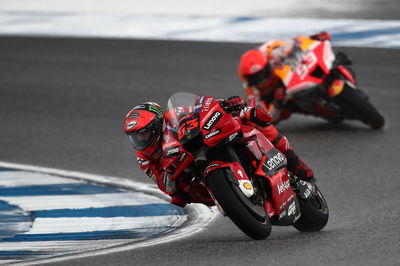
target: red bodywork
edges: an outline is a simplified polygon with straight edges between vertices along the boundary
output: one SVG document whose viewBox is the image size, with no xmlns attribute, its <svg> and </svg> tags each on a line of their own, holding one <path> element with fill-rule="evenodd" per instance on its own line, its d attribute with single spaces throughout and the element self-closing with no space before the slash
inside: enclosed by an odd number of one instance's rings
<svg viewBox="0 0 400 266">
<path fill-rule="evenodd" d="M 320 41 L 302 36 L 296 38 L 296 46 L 293 46 L 291 55 L 286 57 L 282 62 L 280 66 L 276 68 L 274 73 L 284 82 L 288 95 L 292 95 L 297 92 L 323 83 L 325 79 L 330 73 L 332 69 L 335 56 L 332 50 L 330 40 Z"/>
<path fill-rule="evenodd" d="M 331 42 L 328 40 L 319 41 L 305 36 L 296 37 L 291 52 L 274 68 L 274 73 L 284 83 L 286 90 L 286 100 L 294 100 L 301 107 L 304 99 L 298 98 L 299 92 L 305 91 L 314 88 L 319 85 L 325 85 L 326 78 L 335 70 L 341 75 L 341 79 L 351 84 L 353 87 L 356 86 L 356 81 L 349 69 L 341 65 L 334 65 L 335 55 L 331 47 Z M 325 107 L 325 103 L 314 102 L 314 110 L 306 109 L 301 111 L 310 112 L 316 115 L 324 117 L 333 118 L 338 115 Z M 326 98 L 333 98 L 340 94 L 343 89 L 344 83 L 340 87 L 336 84 L 326 84 L 331 87 L 326 88 Z"/>
<path fill-rule="evenodd" d="M 209 149 L 223 143 L 228 142 L 240 136 L 240 142 L 245 144 L 247 154 L 255 169 L 255 174 L 266 179 L 270 186 L 270 196 L 264 201 L 264 209 L 270 218 L 280 215 L 297 196 L 290 186 L 288 174 L 286 167 L 286 158 L 269 141 L 263 134 L 253 127 L 243 125 L 240 118 L 224 111 L 219 102 L 210 97 L 200 97 L 194 105 L 195 110 L 180 118 L 179 126 L 174 127 L 167 127 L 164 138 L 163 145 L 164 158 L 162 162 L 164 169 L 170 169 L 174 173 L 172 180 L 178 180 L 179 187 L 191 195 L 192 202 L 200 202 L 212 206 L 215 202 L 214 197 L 207 187 L 206 182 L 209 173 L 221 168 L 229 169 L 238 181 L 252 181 L 240 163 L 234 162 L 213 161 L 208 163 L 204 170 L 202 177 L 190 177 L 190 181 L 179 182 L 192 173 L 193 162 L 199 158 L 200 151 L 193 154 L 184 148 L 186 142 L 199 136 L 202 137 L 202 147 L 198 148 Z"/>
</svg>

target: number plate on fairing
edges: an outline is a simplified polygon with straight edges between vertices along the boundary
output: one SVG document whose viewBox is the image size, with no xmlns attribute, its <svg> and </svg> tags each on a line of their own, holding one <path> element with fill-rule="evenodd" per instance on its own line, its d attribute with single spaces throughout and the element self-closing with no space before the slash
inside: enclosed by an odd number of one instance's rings
<svg viewBox="0 0 400 266">
<path fill-rule="evenodd" d="M 188 141 L 192 138 L 198 133 L 200 132 L 199 123 L 199 115 L 196 113 L 192 113 L 181 119 L 179 123 L 178 138 L 180 143 L 184 143 Z"/>
</svg>

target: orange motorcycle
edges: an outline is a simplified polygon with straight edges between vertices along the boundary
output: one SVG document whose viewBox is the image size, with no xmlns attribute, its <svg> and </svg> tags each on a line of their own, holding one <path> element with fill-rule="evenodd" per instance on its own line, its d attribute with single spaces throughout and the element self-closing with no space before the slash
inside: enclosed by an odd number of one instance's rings
<svg viewBox="0 0 400 266">
<path fill-rule="evenodd" d="M 281 63 L 274 69 L 274 73 L 280 78 L 286 88 L 286 95 L 283 106 L 295 112 L 313 115 L 324 118 L 330 121 L 337 122 L 347 119 L 355 119 L 359 120 L 375 129 L 383 128 L 385 122 L 382 116 L 371 103 L 366 93 L 361 90 L 357 85 L 355 76 L 350 66 L 352 64 L 348 57 L 343 53 L 334 53 L 331 47 L 331 42 L 328 40 L 319 41 L 305 36 L 299 36 L 294 39 L 291 49 L 287 56 L 281 59 Z M 268 106 L 269 103 L 264 99 L 264 103 Z"/>
</svg>

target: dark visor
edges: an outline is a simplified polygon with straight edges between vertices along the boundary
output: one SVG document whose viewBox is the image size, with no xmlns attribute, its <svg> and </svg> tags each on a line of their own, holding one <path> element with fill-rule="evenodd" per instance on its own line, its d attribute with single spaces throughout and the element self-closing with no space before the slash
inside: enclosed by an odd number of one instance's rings
<svg viewBox="0 0 400 266">
<path fill-rule="evenodd" d="M 157 127 L 154 123 L 153 125 L 146 129 L 141 131 L 132 133 L 128 135 L 130 141 L 134 148 L 138 150 L 144 150 L 149 147 L 160 132 L 159 131 L 159 127 Z"/>
</svg>

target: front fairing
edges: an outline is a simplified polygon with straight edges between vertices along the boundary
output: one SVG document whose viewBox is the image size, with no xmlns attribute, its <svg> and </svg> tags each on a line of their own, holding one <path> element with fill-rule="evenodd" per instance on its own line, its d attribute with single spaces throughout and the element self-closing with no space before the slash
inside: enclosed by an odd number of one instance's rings
<svg viewBox="0 0 400 266">
<path fill-rule="evenodd" d="M 206 145 L 212 147 L 216 146 L 221 143 L 223 143 L 227 140 L 232 140 L 241 128 L 240 122 L 229 113 L 226 113 L 218 102 L 211 97 L 205 97 L 205 103 L 202 107 L 200 111 L 201 131 L 203 135 L 203 140 Z"/>
<path fill-rule="evenodd" d="M 196 102 L 200 97 L 192 93 L 182 92 L 172 94 L 168 100 L 167 106 L 168 108 L 166 114 L 172 128 L 178 129 L 179 122 L 182 118 L 195 111 L 196 108 L 195 105 Z"/>
<path fill-rule="evenodd" d="M 295 39 L 295 43 L 292 50 L 281 62 L 282 63 L 275 65 L 274 74 L 281 79 L 287 89 L 288 99 L 295 93 L 301 90 L 321 84 L 330 72 L 332 68 L 335 57 L 329 41 L 319 41 L 307 37 L 301 36 Z"/>
<path fill-rule="evenodd" d="M 240 129 L 240 122 L 230 114 L 224 111 L 219 101 L 210 96 L 204 96 L 200 97 L 190 93 L 178 93 L 171 96 L 168 102 L 168 109 L 167 113 L 170 118 L 170 124 L 177 133 L 177 139 L 181 144 L 189 147 L 195 145 L 198 149 L 202 145 L 204 145 L 212 147 L 217 145 L 227 138 L 233 138 L 232 134 L 237 133 Z M 196 139 L 195 143 L 192 142 Z"/>
</svg>

